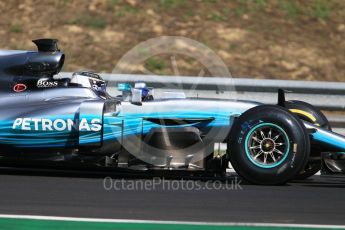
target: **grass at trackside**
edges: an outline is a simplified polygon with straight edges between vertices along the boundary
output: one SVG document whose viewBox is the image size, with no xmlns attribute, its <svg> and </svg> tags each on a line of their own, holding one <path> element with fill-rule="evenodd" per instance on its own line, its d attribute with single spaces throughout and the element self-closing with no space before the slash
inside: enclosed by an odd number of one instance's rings
<svg viewBox="0 0 345 230">
<path fill-rule="evenodd" d="M 135 230 L 162 230 L 160 229 L 169 230 L 223 230 L 227 229 L 232 230 L 240 230 L 265 229 L 272 230 L 295 229 L 301 229 L 308 230 L 314 228 L 300 228 L 278 227 L 260 227 L 238 226 L 223 226 L 201 225 L 176 224 L 136 223 L 112 223 L 90 222 L 65 221 L 53 220 L 40 220 L 22 219 L 4 218 L 0 218 L 0 229 L 5 230 L 29 230 L 52 229 L 60 229 L 67 230 L 71 229 L 76 230 L 108 230 L 112 229 Z"/>
<path fill-rule="evenodd" d="M 141 42 L 160 36 L 183 36 L 200 42 L 212 49 L 224 62 L 233 76 L 249 76 L 257 78 L 267 78 L 298 80 L 344 81 L 345 69 L 344 59 L 345 43 L 345 0 L 199 0 L 195 1 L 181 0 L 97 0 L 90 1 L 74 0 L 46 0 L 4 1 L 0 1 L 1 18 L 0 29 L 0 49 L 35 50 L 34 46 L 29 40 L 46 36 L 60 39 L 59 47 L 67 54 L 63 71 L 93 70 L 98 72 L 111 73 L 115 68 L 122 73 L 130 73 L 147 74 L 147 70 L 159 75 L 210 76 L 217 75 L 213 71 L 209 72 L 199 58 L 201 50 L 191 55 L 190 45 L 180 41 L 174 45 L 170 42 L 172 49 L 155 51 L 150 48 L 137 50 L 141 61 L 128 60 L 124 62 L 118 63 L 125 54 Z M 180 52 L 171 52 L 174 48 Z"/>
</svg>

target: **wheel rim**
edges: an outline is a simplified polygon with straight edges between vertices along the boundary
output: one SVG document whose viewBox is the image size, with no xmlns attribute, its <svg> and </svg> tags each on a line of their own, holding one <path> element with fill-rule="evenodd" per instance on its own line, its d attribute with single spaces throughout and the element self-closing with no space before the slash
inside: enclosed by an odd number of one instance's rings
<svg viewBox="0 0 345 230">
<path fill-rule="evenodd" d="M 286 158 L 290 150 L 290 142 L 288 136 L 284 130 L 280 126 L 270 123 L 263 123 L 254 127 L 247 135 L 245 143 L 246 154 L 250 161 L 257 166 L 263 168 L 272 168 L 277 166 L 281 164 Z"/>
</svg>

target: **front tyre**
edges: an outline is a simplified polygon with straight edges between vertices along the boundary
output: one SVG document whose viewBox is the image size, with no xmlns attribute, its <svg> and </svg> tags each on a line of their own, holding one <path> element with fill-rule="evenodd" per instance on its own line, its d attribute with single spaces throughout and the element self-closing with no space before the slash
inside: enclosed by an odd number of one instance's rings
<svg viewBox="0 0 345 230">
<path fill-rule="evenodd" d="M 308 134 L 302 122 L 294 115 L 290 113 L 284 108 L 278 106 L 268 105 L 262 105 L 253 108 L 242 114 L 235 122 L 231 130 L 228 146 L 230 160 L 234 168 L 239 175 L 251 183 L 268 185 L 281 184 L 285 183 L 293 178 L 301 171 L 307 162 L 309 155 L 309 150 L 310 146 Z"/>
<path fill-rule="evenodd" d="M 290 109 L 288 110 L 298 116 L 302 120 L 304 120 L 311 123 L 324 129 L 331 130 L 331 126 L 328 120 L 324 114 L 318 109 L 311 105 L 307 103 L 302 101 L 298 101 L 294 100 L 295 101 L 285 101 L 285 108 Z M 314 175 L 321 170 L 321 148 L 316 144 L 312 144 L 310 151 L 310 158 L 304 169 L 296 175 L 295 179 L 302 180 L 306 179 Z M 313 160 L 316 158 L 318 160 Z"/>
</svg>

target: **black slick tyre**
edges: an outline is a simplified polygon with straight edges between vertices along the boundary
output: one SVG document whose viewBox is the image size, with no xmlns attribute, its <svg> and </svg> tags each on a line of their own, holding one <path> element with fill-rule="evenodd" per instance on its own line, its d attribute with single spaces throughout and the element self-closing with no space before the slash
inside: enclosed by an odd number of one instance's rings
<svg viewBox="0 0 345 230">
<path fill-rule="evenodd" d="M 310 149 L 310 143 L 308 133 L 300 119 L 286 109 L 279 106 L 269 105 L 260 105 L 249 110 L 242 114 L 234 123 L 230 133 L 230 137 L 228 141 L 228 152 L 231 163 L 237 173 L 250 183 L 266 185 L 272 185 L 283 184 L 292 179 L 304 168 L 308 160 Z"/>
<path fill-rule="evenodd" d="M 312 105 L 302 101 L 292 100 L 294 101 L 285 101 L 285 107 L 291 112 L 298 116 L 302 120 L 307 121 L 315 125 L 320 127 L 331 131 L 331 126 L 328 120 L 324 114 L 317 108 Z M 318 145 L 311 144 L 310 153 L 310 158 L 307 163 L 304 169 L 303 169 L 296 175 L 295 179 L 302 180 L 306 179 L 314 175 L 321 170 L 321 149 Z"/>
</svg>

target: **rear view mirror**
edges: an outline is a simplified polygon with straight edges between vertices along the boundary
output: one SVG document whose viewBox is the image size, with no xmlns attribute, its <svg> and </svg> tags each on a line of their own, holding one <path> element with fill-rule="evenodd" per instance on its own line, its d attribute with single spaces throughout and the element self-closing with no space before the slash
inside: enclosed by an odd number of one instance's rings
<svg viewBox="0 0 345 230">
<path fill-rule="evenodd" d="M 117 88 L 117 90 L 122 92 L 122 97 L 123 101 L 129 101 L 127 102 L 131 101 L 131 88 L 132 88 L 130 84 L 128 83 L 118 83 Z"/>
<path fill-rule="evenodd" d="M 136 83 L 135 87 L 133 89 L 132 86 L 128 83 L 120 83 L 117 85 L 117 89 L 122 92 L 122 97 L 123 101 L 127 101 L 137 105 L 141 105 L 143 96 L 143 89 L 147 89 L 145 88 L 141 88 L 142 86 L 146 86 L 146 84 L 144 83 Z"/>
<path fill-rule="evenodd" d="M 131 91 L 131 87 L 132 88 L 130 84 L 126 83 L 118 83 L 117 88 L 119 91 Z"/>
<path fill-rule="evenodd" d="M 133 88 L 131 91 L 132 93 L 131 102 L 134 104 L 141 104 L 142 102 L 142 91 L 141 89 L 137 89 Z"/>
</svg>

